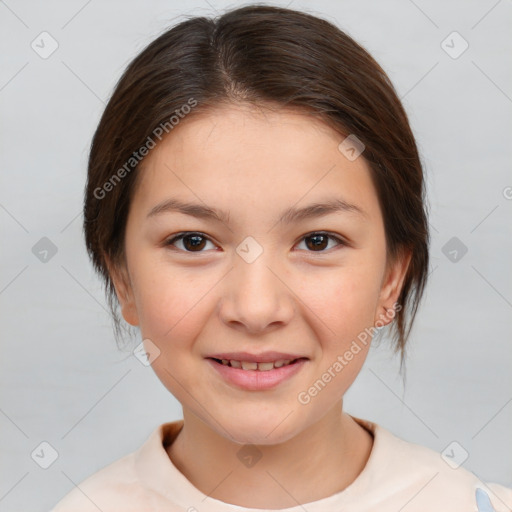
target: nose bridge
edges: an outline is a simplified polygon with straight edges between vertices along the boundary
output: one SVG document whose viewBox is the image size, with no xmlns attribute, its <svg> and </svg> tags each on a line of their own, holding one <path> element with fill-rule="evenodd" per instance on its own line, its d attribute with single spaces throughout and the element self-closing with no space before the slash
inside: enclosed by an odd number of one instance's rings
<svg viewBox="0 0 512 512">
<path fill-rule="evenodd" d="M 271 324 L 288 322 L 293 314 L 293 302 L 288 289 L 279 277 L 279 269 L 283 267 L 278 265 L 271 250 L 264 250 L 262 246 L 257 255 L 257 247 L 249 240 L 246 245 L 240 244 L 234 257 L 234 264 L 228 279 L 229 292 L 223 302 L 222 315 L 225 322 L 234 322 L 244 325 L 246 329 L 254 332 L 264 330 Z"/>
<path fill-rule="evenodd" d="M 249 293 L 250 291 L 256 298 L 261 294 L 268 295 L 267 299 L 272 299 L 279 287 L 275 274 L 270 269 L 274 266 L 275 268 L 275 263 L 271 257 L 270 251 L 266 250 L 253 261 L 248 261 L 241 257 L 237 257 L 234 270 L 234 277 L 242 288 L 240 291 Z"/>
</svg>

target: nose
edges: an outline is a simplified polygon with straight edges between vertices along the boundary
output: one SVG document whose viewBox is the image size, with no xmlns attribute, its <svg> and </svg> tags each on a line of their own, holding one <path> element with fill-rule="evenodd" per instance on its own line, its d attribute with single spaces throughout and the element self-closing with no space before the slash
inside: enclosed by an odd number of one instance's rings
<svg viewBox="0 0 512 512">
<path fill-rule="evenodd" d="M 295 310 L 294 294 L 287 284 L 283 270 L 279 271 L 264 252 L 254 262 L 248 263 L 236 255 L 233 267 L 226 277 L 219 306 L 219 314 L 222 321 L 230 327 L 252 334 L 263 334 L 288 324 L 293 317 Z"/>
</svg>

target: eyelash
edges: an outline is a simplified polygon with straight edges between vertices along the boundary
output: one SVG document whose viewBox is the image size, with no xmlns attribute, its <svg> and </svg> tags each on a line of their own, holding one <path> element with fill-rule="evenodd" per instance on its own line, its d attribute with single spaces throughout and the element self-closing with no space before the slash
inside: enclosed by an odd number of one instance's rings
<svg viewBox="0 0 512 512">
<path fill-rule="evenodd" d="M 200 232 L 189 231 L 181 233 L 167 240 L 164 245 L 168 247 L 172 246 L 175 242 L 179 241 L 188 236 L 192 236 L 194 235 L 199 236 L 213 243 L 214 243 L 208 236 Z M 307 234 L 303 236 L 300 240 L 301 243 L 304 239 L 312 237 L 316 235 L 323 235 L 332 240 L 335 240 L 338 244 L 338 246 L 348 246 L 348 243 L 340 237 L 327 232 L 321 231 L 315 231 Z M 198 251 L 190 251 L 179 249 L 175 249 L 179 251 L 192 254 L 205 252 L 204 250 Z M 306 251 L 312 253 L 327 253 L 330 249 L 326 250 L 316 251 Z"/>
</svg>

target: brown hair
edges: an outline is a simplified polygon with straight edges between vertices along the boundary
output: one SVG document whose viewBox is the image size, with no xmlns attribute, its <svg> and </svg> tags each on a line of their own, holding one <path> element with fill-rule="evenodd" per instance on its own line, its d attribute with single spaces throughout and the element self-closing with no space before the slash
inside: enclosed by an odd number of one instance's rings
<svg viewBox="0 0 512 512">
<path fill-rule="evenodd" d="M 95 268 L 104 280 L 105 290 L 115 325 L 116 341 L 120 332 L 117 296 L 106 264 L 105 255 L 116 266 L 125 265 L 124 236 L 129 206 L 134 193 L 142 150 L 163 125 L 168 133 L 176 119 L 182 118 L 188 110 L 183 106 L 195 104 L 190 116 L 229 102 L 238 102 L 296 108 L 317 116 L 341 134 L 353 134 L 365 144 L 363 156 L 369 164 L 383 215 L 389 259 L 398 257 L 404 247 L 413 253 L 398 302 L 401 307 L 392 323 L 394 348 L 404 362 L 405 347 L 427 279 L 429 238 L 423 174 L 416 143 L 405 112 L 392 84 L 382 68 L 359 44 L 330 22 L 306 13 L 279 7 L 257 5 L 234 9 L 217 18 L 193 17 L 166 31 L 146 47 L 129 65 L 119 80 L 102 116 L 92 141 L 89 159 L 84 208 L 84 227 L 86 246 Z"/>
</svg>

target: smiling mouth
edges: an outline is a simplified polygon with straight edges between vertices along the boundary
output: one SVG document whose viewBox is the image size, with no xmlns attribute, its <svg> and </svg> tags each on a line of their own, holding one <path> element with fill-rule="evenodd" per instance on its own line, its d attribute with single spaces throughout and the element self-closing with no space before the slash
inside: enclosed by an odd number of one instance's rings
<svg viewBox="0 0 512 512">
<path fill-rule="evenodd" d="M 267 371 L 286 366 L 293 365 L 299 361 L 306 360 L 306 358 L 302 358 L 283 360 L 278 360 L 271 362 L 260 362 L 240 361 L 223 359 L 209 358 L 222 365 L 234 368 L 250 371 Z"/>
</svg>

